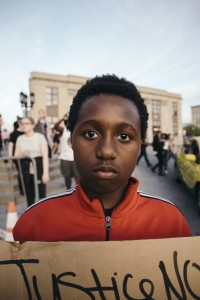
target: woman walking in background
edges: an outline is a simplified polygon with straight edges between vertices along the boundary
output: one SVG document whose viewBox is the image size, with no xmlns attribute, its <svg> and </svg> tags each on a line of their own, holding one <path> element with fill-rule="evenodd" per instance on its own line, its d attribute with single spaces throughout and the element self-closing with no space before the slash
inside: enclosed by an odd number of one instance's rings
<svg viewBox="0 0 200 300">
<path fill-rule="evenodd" d="M 40 199 L 46 197 L 46 184 L 49 180 L 49 175 L 48 164 L 49 166 L 48 157 L 48 148 L 47 141 L 43 135 L 34 131 L 34 120 L 30 117 L 26 117 L 22 119 L 21 123 L 24 133 L 25 134 L 18 137 L 16 143 L 16 147 L 14 157 L 25 157 L 21 161 L 22 172 L 25 188 L 27 198 L 27 202 L 28 206 L 32 205 L 35 200 L 35 194 L 34 175 L 37 176 L 37 181 L 39 180 L 38 188 L 39 194 Z M 36 170 L 37 174 L 34 174 L 35 170 L 32 161 L 28 157 L 34 158 L 36 163 Z"/>
<path fill-rule="evenodd" d="M 161 134 L 160 132 L 155 134 L 154 139 L 152 144 L 154 152 L 158 160 L 158 162 L 152 167 L 151 168 L 152 172 L 156 173 L 155 172 L 155 171 L 158 167 L 159 171 L 158 175 L 162 176 L 164 175 L 163 172 L 164 156 L 164 152 L 163 148 L 164 146 L 164 142 L 165 141 L 161 140 Z"/>
<path fill-rule="evenodd" d="M 146 149 L 148 145 L 148 143 L 144 140 L 146 139 L 142 139 L 140 154 L 137 161 L 137 165 L 139 165 L 139 162 L 142 157 L 144 157 L 145 160 L 148 167 L 152 166 L 151 165 L 151 164 L 148 158 L 147 154 Z"/>
</svg>

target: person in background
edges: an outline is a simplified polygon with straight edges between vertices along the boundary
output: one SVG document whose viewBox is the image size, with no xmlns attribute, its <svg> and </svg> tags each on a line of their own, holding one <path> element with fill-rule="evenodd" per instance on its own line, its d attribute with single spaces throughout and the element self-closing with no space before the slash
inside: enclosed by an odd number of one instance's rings
<svg viewBox="0 0 200 300">
<path fill-rule="evenodd" d="M 63 128 L 61 127 L 59 127 L 57 131 L 54 127 L 52 130 L 53 135 L 52 142 L 53 140 L 53 145 L 52 149 L 54 154 L 59 154 L 60 152 L 60 137 L 62 134 L 62 132 Z"/>
<path fill-rule="evenodd" d="M 71 142 L 74 153 L 74 159 L 80 178 L 77 186 L 61 194 L 51 196 L 38 202 L 25 212 L 18 220 L 13 231 L 14 239 L 21 243 L 27 241 L 108 241 L 154 239 L 191 236 L 191 232 L 183 215 L 174 204 L 167 200 L 148 193 L 142 192 L 138 189 L 139 181 L 131 176 L 135 168 L 142 141 L 145 137 L 148 124 L 148 112 L 144 101 L 133 83 L 113 75 L 102 75 L 89 80 L 81 87 L 74 98 L 69 112 L 68 123 L 68 128 L 71 133 Z"/>
<path fill-rule="evenodd" d="M 148 145 L 148 144 L 145 139 L 142 139 L 140 154 L 137 161 L 137 165 L 139 165 L 139 162 L 142 157 L 144 157 L 145 160 L 148 167 L 151 167 L 151 164 L 148 158 L 147 154 L 146 149 Z"/>
<path fill-rule="evenodd" d="M 72 180 L 73 177 L 75 179 L 75 183 L 77 183 L 79 176 L 74 162 L 74 158 L 73 151 L 71 147 L 70 134 L 66 127 L 67 125 L 68 116 L 69 115 L 65 114 L 62 119 L 57 122 L 54 126 L 55 130 L 60 132 L 60 153 L 59 157 L 60 161 L 60 170 L 63 177 L 64 177 L 66 188 L 69 189 L 71 188 Z M 62 122 L 64 125 L 64 127 L 59 126 Z"/>
<path fill-rule="evenodd" d="M 160 132 L 156 132 L 154 135 L 152 145 L 155 156 L 156 155 L 158 151 L 159 147 L 160 138 L 161 134 Z"/>
<path fill-rule="evenodd" d="M 38 120 L 35 126 L 35 132 L 36 132 L 40 133 L 44 135 L 47 141 L 48 145 L 48 157 L 51 158 L 52 156 L 52 146 L 51 131 L 50 127 L 46 119 L 45 109 L 40 109 L 38 112 Z"/>
<path fill-rule="evenodd" d="M 164 173 L 167 174 L 168 174 L 168 165 L 169 149 L 170 146 L 168 134 L 164 133 L 162 133 L 161 136 L 161 141 L 165 142 L 164 143 L 163 150 L 163 165 Z"/>
<path fill-rule="evenodd" d="M 169 145 L 169 149 L 168 162 L 171 158 L 175 158 L 176 152 L 176 151 L 174 143 L 174 139 L 172 135 L 170 134 L 168 135 Z"/>
<path fill-rule="evenodd" d="M 191 142 L 190 140 L 189 152 L 190 154 L 194 154 L 196 158 L 196 163 L 198 164 L 200 163 L 200 159 L 199 146 L 196 140 L 192 140 Z"/>
<path fill-rule="evenodd" d="M 34 120 L 30 117 L 26 117 L 21 120 L 21 124 L 24 134 L 19 136 L 17 139 L 16 144 L 14 156 L 17 158 L 23 157 L 21 162 L 23 177 L 27 199 L 27 205 L 30 206 L 34 203 L 35 199 L 35 186 L 34 175 L 37 179 L 39 181 L 38 185 L 39 197 L 40 199 L 46 197 L 46 184 L 49 180 L 49 172 L 48 151 L 47 142 L 43 134 L 38 133 L 34 131 L 34 125 L 35 127 Z M 29 157 L 33 158 L 36 163 L 36 171 L 33 164 Z"/>
<path fill-rule="evenodd" d="M 155 171 L 158 167 L 159 172 L 158 173 L 159 176 L 164 176 L 163 172 L 164 156 L 164 152 L 163 148 L 164 146 L 164 142 L 165 141 L 161 140 L 161 133 L 156 133 L 154 137 L 153 143 L 152 144 L 155 155 L 157 157 L 158 161 L 156 164 L 151 167 L 152 172 L 156 173 L 155 172 Z"/>
<path fill-rule="evenodd" d="M 6 151 L 7 150 L 9 137 L 9 133 L 7 129 L 3 129 L 1 136 L 2 136 L 2 141 L 3 147 Z"/>
<path fill-rule="evenodd" d="M 23 129 L 21 123 L 22 118 L 18 117 L 17 118 L 17 122 L 16 120 L 13 124 L 13 130 L 10 134 L 8 142 L 8 156 L 12 157 L 13 156 L 14 156 L 16 142 L 18 137 L 23 134 L 24 134 Z"/>
<path fill-rule="evenodd" d="M 18 116 L 16 121 L 13 124 L 13 130 L 10 134 L 8 142 L 8 155 L 9 157 L 13 157 L 14 156 L 16 143 L 18 137 L 24 134 L 24 133 L 21 122 L 22 120 L 23 119 Z M 13 162 L 15 165 L 17 172 L 17 177 L 19 189 L 20 194 L 23 195 L 24 195 L 24 192 L 21 178 L 19 168 L 19 164 L 17 160 L 13 160 Z"/>
</svg>

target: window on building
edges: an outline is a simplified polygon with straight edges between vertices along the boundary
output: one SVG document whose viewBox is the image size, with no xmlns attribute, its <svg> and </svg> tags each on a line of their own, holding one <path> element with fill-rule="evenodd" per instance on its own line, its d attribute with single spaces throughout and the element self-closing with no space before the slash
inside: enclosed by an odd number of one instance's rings
<svg viewBox="0 0 200 300">
<path fill-rule="evenodd" d="M 172 105 L 172 109 L 173 115 L 177 115 L 178 109 L 177 102 L 173 102 Z"/>
<path fill-rule="evenodd" d="M 47 123 L 49 124 L 51 128 L 53 128 L 56 122 L 57 124 L 58 120 L 58 117 L 56 116 L 47 116 L 46 119 L 47 119 Z"/>
<path fill-rule="evenodd" d="M 161 109 L 161 105 L 160 100 L 153 100 L 152 103 L 152 109 L 153 115 L 156 114 L 160 114 Z"/>
<path fill-rule="evenodd" d="M 77 93 L 77 90 L 73 89 L 69 89 L 68 92 L 69 97 L 71 101 L 71 103 L 74 97 Z"/>
<path fill-rule="evenodd" d="M 46 103 L 47 106 L 51 106 L 58 105 L 58 88 L 52 87 L 46 87 L 45 95 Z"/>
<path fill-rule="evenodd" d="M 194 107 L 192 109 L 192 123 L 197 126 L 200 127 L 200 107 L 198 106 Z"/>
<path fill-rule="evenodd" d="M 172 122 L 173 134 L 174 136 L 178 135 L 178 107 L 177 102 L 173 102 L 172 105 Z"/>
<path fill-rule="evenodd" d="M 152 100 L 152 119 L 153 131 L 160 131 L 161 123 L 161 104 L 160 100 Z"/>
</svg>

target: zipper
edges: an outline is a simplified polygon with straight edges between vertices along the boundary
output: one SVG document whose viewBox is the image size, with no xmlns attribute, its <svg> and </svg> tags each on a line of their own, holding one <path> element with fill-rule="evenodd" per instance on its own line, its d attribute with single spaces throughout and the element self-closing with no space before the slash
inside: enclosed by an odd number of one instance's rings
<svg viewBox="0 0 200 300">
<path fill-rule="evenodd" d="M 110 231 L 112 227 L 111 224 L 111 215 L 108 215 L 105 217 L 106 221 L 106 241 L 109 241 Z"/>
<path fill-rule="evenodd" d="M 113 208 L 111 209 L 104 209 L 104 207 L 100 199 L 100 202 L 102 206 L 104 212 L 105 220 L 106 238 L 105 236 L 105 240 L 108 241 L 109 241 L 110 237 L 110 232 L 112 227 L 111 224 L 111 217 Z"/>
</svg>

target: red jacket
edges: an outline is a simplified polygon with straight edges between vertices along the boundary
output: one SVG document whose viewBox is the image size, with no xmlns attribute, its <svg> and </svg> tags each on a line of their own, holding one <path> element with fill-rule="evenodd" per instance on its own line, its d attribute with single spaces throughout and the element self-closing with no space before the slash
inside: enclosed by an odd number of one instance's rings
<svg viewBox="0 0 200 300">
<path fill-rule="evenodd" d="M 113 241 L 118 240 L 130 240 L 149 239 L 192 236 L 185 219 L 180 211 L 170 202 L 164 199 L 148 194 L 137 191 L 139 182 L 135 178 L 131 178 L 129 182 L 128 190 L 122 201 L 113 209 L 111 217 L 106 219 L 104 211 L 101 202 L 97 199 L 89 200 L 81 186 L 80 181 L 76 188 L 69 190 L 65 193 L 49 197 L 39 201 L 26 210 L 26 211 L 19 219 L 13 231 L 14 239 L 19 242 L 32 241 L 106 241 L 106 231 L 109 232 L 109 240 Z M 106 222 L 108 226 L 110 230 L 106 230 Z"/>
</svg>

